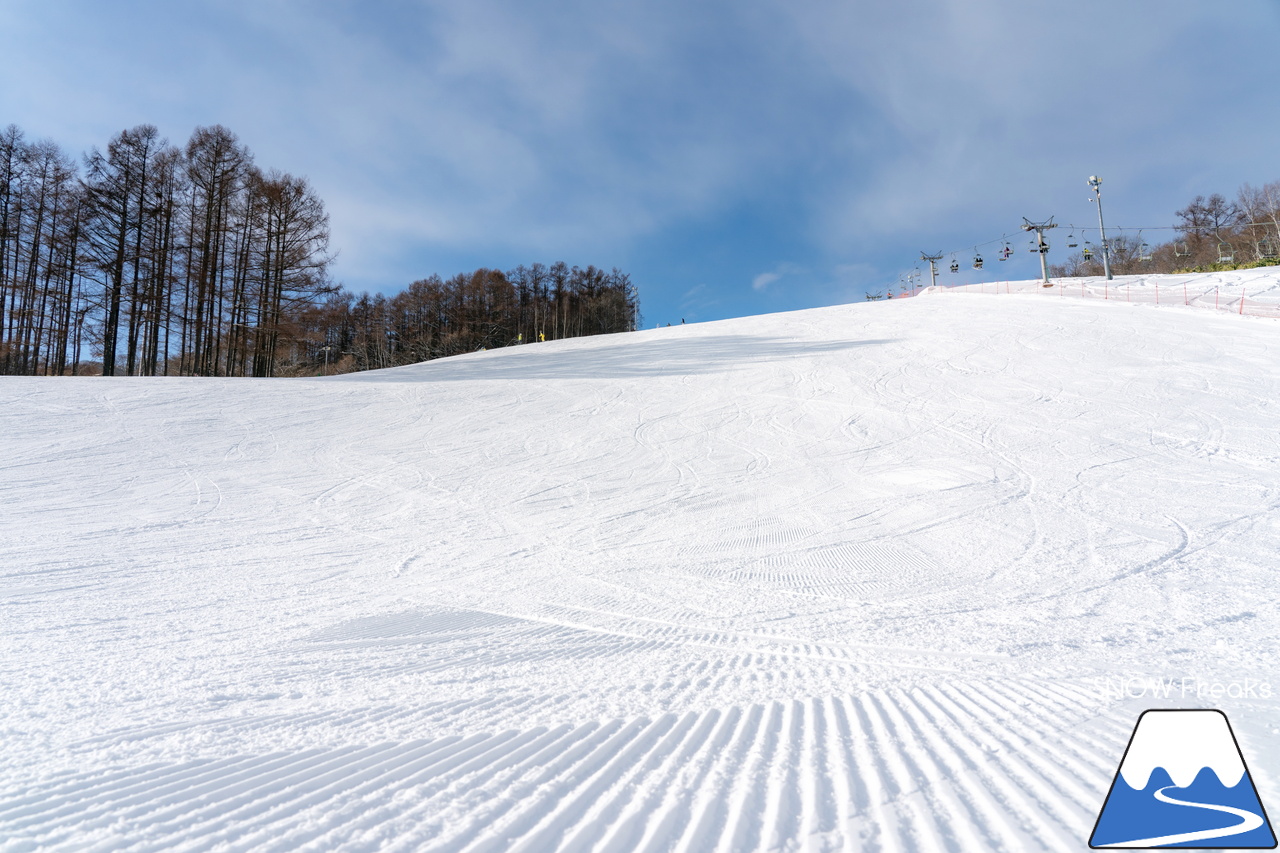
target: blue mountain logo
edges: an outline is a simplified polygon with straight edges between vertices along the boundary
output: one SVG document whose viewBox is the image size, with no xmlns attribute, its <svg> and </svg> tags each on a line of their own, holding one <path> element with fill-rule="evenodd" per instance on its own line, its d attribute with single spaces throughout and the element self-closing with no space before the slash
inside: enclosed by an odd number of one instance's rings
<svg viewBox="0 0 1280 853">
<path fill-rule="evenodd" d="M 1225 714 L 1216 710 L 1146 710 L 1139 718 L 1088 845 L 1095 849 L 1134 848 L 1273 849 L 1278 846 L 1275 836 Z"/>
</svg>

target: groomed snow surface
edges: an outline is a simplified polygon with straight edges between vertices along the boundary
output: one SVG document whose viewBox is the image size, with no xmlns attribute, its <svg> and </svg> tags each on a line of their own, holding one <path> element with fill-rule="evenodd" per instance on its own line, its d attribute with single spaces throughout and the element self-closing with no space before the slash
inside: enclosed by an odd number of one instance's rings
<svg viewBox="0 0 1280 853">
<path fill-rule="evenodd" d="M 1264 805 L 1280 811 L 1280 608 L 1280 321 L 1194 307 L 1086 298 L 1028 287 L 1025 293 L 950 293 L 512 348 L 378 372 L 310 380 L 0 378 L 0 850 L 734 851 L 738 850 L 1083 851 L 1139 712 L 1150 707 L 1220 708 L 1228 715 Z M 1280 269 L 1220 274 L 1261 302 L 1280 303 Z"/>
</svg>

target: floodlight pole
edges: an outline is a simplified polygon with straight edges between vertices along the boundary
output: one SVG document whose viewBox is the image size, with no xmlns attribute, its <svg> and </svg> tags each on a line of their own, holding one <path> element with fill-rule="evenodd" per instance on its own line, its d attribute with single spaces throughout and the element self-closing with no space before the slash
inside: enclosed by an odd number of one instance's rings
<svg viewBox="0 0 1280 853">
<path fill-rule="evenodd" d="M 1102 208 L 1100 198 L 1100 186 L 1103 180 L 1097 176 L 1089 176 L 1088 183 L 1095 193 L 1094 201 L 1097 205 L 1099 220 L 1100 236 L 1105 276 L 1107 280 L 1113 280 L 1109 259 L 1109 248 L 1106 239 Z"/>
<path fill-rule="evenodd" d="M 1037 235 L 1037 249 L 1039 253 L 1042 272 L 1042 278 L 1045 285 L 1050 285 L 1047 268 L 1047 259 L 1048 245 L 1044 235 L 1044 231 L 1057 227 L 1053 222 L 1052 216 L 1048 221 L 1040 223 L 1033 223 L 1024 217 L 1023 231 L 1035 231 Z"/>
<path fill-rule="evenodd" d="M 930 255 L 922 251 L 921 260 L 927 261 L 929 264 L 931 280 L 931 286 L 936 286 L 936 274 L 937 276 L 936 264 L 942 257 L 941 253 Z"/>
</svg>

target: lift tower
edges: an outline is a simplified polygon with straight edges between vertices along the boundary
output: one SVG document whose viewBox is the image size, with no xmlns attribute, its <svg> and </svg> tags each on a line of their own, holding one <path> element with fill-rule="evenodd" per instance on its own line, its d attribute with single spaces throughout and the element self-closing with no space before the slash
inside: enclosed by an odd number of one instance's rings
<svg viewBox="0 0 1280 853">
<path fill-rule="evenodd" d="M 1033 223 L 1024 217 L 1023 231 L 1035 231 L 1037 235 L 1036 246 L 1033 250 L 1039 253 L 1044 286 L 1050 286 L 1047 268 L 1047 256 L 1049 245 L 1044 235 L 1045 231 L 1057 227 L 1053 222 L 1052 216 L 1048 221 L 1040 223 Z"/>
<path fill-rule="evenodd" d="M 936 286 L 936 279 L 937 273 L 936 264 L 942 257 L 941 253 L 930 255 L 922 251 L 921 260 L 927 261 L 930 266 L 931 286 Z"/>
</svg>

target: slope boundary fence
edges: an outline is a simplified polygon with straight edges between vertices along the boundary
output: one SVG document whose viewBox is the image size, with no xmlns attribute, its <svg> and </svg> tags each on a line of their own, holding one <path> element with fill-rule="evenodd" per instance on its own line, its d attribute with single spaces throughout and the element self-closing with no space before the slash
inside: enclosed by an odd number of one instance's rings
<svg viewBox="0 0 1280 853">
<path fill-rule="evenodd" d="M 1193 307 L 1250 316 L 1280 319 L 1280 288 L 1273 278 L 1255 278 L 1241 282 L 1213 280 L 1218 277 L 1190 278 L 1183 276 L 1128 276 L 1109 281 L 1102 279 L 1052 279 L 1048 286 L 1037 280 L 1012 282 L 1000 281 L 927 288 L 917 293 L 1036 294 L 1051 298 L 1093 299 L 1133 304 Z"/>
</svg>

